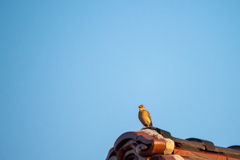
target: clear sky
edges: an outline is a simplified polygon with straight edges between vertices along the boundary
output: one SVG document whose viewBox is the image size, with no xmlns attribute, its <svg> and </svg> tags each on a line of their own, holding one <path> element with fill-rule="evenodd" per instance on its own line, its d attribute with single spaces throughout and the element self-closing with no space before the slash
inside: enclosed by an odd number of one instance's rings
<svg viewBox="0 0 240 160">
<path fill-rule="evenodd" d="M 68 160 L 91 159 L 105 159 L 109 150 L 113 145 L 118 136 L 127 131 L 138 131 L 143 127 L 138 118 L 138 106 L 142 103 L 151 114 L 154 126 L 171 132 L 172 136 L 183 139 L 193 137 L 210 140 L 217 146 L 227 147 L 231 145 L 240 145 L 240 50 L 240 1 L 207 0 L 167 1 L 156 0 L 148 1 L 94 1 L 80 0 L 56 1 L 42 0 L 20 1 L 0 0 L 0 7 L 0 160 Z"/>
</svg>

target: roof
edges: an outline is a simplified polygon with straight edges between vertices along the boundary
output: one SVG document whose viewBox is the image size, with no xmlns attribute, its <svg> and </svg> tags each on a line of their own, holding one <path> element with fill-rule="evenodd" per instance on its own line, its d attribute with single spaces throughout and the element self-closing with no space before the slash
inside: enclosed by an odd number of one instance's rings
<svg viewBox="0 0 240 160">
<path fill-rule="evenodd" d="M 181 139 L 173 137 L 170 132 L 157 128 L 155 129 L 148 128 L 133 132 L 128 132 L 124 133 L 118 137 L 114 144 L 114 147 L 110 149 L 106 160 L 133 160 L 137 159 L 142 160 L 187 160 L 191 159 L 198 160 L 204 160 L 208 159 L 213 160 L 240 160 L 240 146 L 231 146 L 227 148 L 219 147 L 215 146 L 211 141 L 204 140 L 196 138 Z"/>
</svg>

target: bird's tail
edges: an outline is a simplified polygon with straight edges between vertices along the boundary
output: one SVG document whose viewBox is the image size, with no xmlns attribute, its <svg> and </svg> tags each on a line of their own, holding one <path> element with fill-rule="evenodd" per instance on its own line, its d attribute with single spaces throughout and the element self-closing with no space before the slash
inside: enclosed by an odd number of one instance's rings
<svg viewBox="0 0 240 160">
<path fill-rule="evenodd" d="M 152 121 L 149 126 L 152 128 L 153 126 Z"/>
<path fill-rule="evenodd" d="M 149 125 L 151 129 L 154 129 L 155 131 L 156 127 L 153 127 L 152 122 L 151 121 L 151 124 Z"/>
</svg>

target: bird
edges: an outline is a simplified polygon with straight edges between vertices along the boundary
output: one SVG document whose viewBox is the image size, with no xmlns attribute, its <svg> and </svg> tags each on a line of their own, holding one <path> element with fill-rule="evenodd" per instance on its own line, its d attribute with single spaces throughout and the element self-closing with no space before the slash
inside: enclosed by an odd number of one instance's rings
<svg viewBox="0 0 240 160">
<path fill-rule="evenodd" d="M 138 117 L 142 124 L 143 124 L 147 129 L 149 125 L 151 128 L 155 128 L 153 126 L 151 117 L 149 112 L 145 109 L 144 105 L 140 105 L 139 108 L 139 110 Z"/>
</svg>

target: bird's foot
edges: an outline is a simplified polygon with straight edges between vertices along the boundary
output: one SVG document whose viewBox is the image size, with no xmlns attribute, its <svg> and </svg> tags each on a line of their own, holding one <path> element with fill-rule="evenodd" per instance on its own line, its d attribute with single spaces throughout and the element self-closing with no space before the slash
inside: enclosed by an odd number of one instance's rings
<svg viewBox="0 0 240 160">
<path fill-rule="evenodd" d="M 148 129 L 148 127 L 147 126 L 143 126 L 142 129 Z"/>
</svg>

